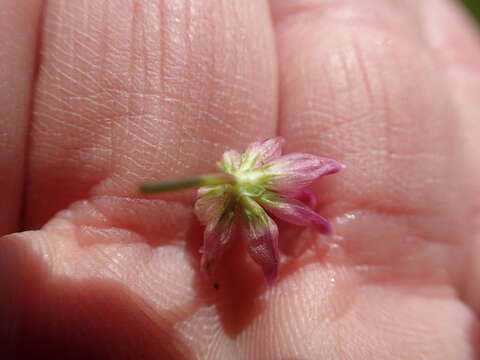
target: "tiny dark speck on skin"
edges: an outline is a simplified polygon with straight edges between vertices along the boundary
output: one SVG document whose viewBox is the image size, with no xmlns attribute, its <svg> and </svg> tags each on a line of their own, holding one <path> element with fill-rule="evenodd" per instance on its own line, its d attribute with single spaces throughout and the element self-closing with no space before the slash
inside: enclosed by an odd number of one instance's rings
<svg viewBox="0 0 480 360">
<path fill-rule="evenodd" d="M 213 287 L 215 288 L 213 289 L 219 290 L 220 286 L 219 283 L 215 282 L 217 283 L 214 283 Z"/>
</svg>

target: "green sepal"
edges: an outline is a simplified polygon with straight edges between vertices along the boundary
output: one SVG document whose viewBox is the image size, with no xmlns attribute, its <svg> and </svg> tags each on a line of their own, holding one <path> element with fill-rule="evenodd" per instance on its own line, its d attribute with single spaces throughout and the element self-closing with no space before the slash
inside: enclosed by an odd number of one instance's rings
<svg viewBox="0 0 480 360">
<path fill-rule="evenodd" d="M 249 183 L 247 183 L 241 185 L 241 194 L 247 196 L 254 197 L 258 197 L 262 195 L 265 191 L 265 188 L 262 186 Z"/>
<path fill-rule="evenodd" d="M 264 210 L 256 201 L 249 197 L 241 197 L 241 209 L 246 221 L 256 226 L 261 225 L 266 226 L 268 223 L 268 216 Z"/>
</svg>

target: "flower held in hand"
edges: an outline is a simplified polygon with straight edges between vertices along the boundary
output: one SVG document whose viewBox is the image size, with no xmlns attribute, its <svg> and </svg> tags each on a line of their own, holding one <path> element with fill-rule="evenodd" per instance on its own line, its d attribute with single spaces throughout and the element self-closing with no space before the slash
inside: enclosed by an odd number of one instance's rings
<svg viewBox="0 0 480 360">
<path fill-rule="evenodd" d="M 248 251 L 253 260 L 261 266 L 269 283 L 276 279 L 279 267 L 278 229 L 276 224 L 269 215 L 295 225 L 311 227 L 324 234 L 331 234 L 332 230 L 329 223 L 309 206 L 315 202 L 315 196 L 306 188 L 312 181 L 321 176 L 335 173 L 343 169 L 343 165 L 333 160 L 304 153 L 294 153 L 281 156 L 281 148 L 284 142 L 282 137 L 274 137 L 261 142 L 252 143 L 242 155 L 233 150 L 225 152 L 218 165 L 223 173 L 203 176 L 166 183 L 146 184 L 141 187 L 142 192 L 162 191 L 193 186 L 202 186 L 198 191 L 198 199 L 195 205 L 195 212 L 201 223 L 205 225 L 204 242 L 202 249 L 202 268 L 211 275 L 222 254 L 232 239 L 236 227 L 240 227 Z M 305 198 L 309 201 L 301 202 L 300 198 Z"/>
</svg>

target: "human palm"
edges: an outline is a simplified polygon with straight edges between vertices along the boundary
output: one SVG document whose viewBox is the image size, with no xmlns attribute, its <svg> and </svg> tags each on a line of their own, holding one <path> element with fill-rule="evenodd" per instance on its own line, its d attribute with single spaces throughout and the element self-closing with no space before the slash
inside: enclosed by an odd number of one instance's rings
<svg viewBox="0 0 480 360">
<path fill-rule="evenodd" d="M 44 3 L 4 1 L 0 13 L 1 77 L 0 117 L 4 134 L 0 158 L 2 177 L 1 231 L 7 235 L 0 241 L 0 305 L 3 358 L 93 359 L 474 359 L 480 356 L 478 310 L 480 306 L 477 221 L 479 167 L 477 157 L 479 134 L 480 46 L 466 19 L 448 1 L 314 0 L 239 1 L 51 1 Z M 341 174 L 319 180 L 313 188 L 319 199 L 318 212 L 329 219 L 341 240 L 313 237 L 309 229 L 283 241 L 285 250 L 277 283 L 266 287 L 260 268 L 247 257 L 238 240 L 225 255 L 217 272 L 217 287 L 202 276 L 198 252 L 203 231 L 191 212 L 195 193 L 188 191 L 147 198 L 137 193 L 139 183 L 211 172 L 225 149 L 243 150 L 249 142 L 278 134 L 287 139 L 286 151 L 304 151 L 335 159 L 348 166 Z M 21 228 L 34 230 L 15 234 Z"/>
</svg>

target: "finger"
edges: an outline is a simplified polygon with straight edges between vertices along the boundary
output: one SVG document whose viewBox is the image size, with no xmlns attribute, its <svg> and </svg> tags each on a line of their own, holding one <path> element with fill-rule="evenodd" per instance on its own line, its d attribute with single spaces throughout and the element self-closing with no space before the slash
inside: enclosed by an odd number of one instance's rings
<svg viewBox="0 0 480 360">
<path fill-rule="evenodd" d="M 375 353 L 394 358 L 473 358 L 475 349 L 468 337 L 476 324 L 472 311 L 456 298 L 453 279 L 460 275 L 466 224 L 465 196 L 457 179 L 464 174 L 457 124 L 458 118 L 440 68 L 423 41 L 415 19 L 398 1 L 347 1 L 333 2 L 303 1 L 272 1 L 276 22 L 280 72 L 280 134 L 285 136 L 291 151 L 306 151 L 338 160 L 348 167 L 342 173 L 320 180 L 316 189 L 320 204 L 319 213 L 330 219 L 336 232 L 345 239 L 322 259 L 304 253 L 303 261 L 296 259 L 283 273 L 282 293 L 288 294 L 290 303 L 276 303 L 273 317 L 287 322 L 295 320 L 303 323 L 302 332 L 285 331 L 282 337 L 311 345 L 303 352 L 321 357 L 341 358 L 346 352 L 352 358 L 369 358 Z M 345 329 L 356 337 L 336 342 Z M 319 344 L 320 334 L 332 334 L 332 341 Z M 446 323 L 462 323 L 458 334 Z M 368 340 L 369 336 L 380 341 L 373 344 Z M 441 334 L 439 338 L 430 338 L 431 333 Z M 448 354 L 439 348 L 449 349 Z"/>
<path fill-rule="evenodd" d="M 2 175 L 0 179 L 0 231 L 1 235 L 19 230 L 21 205 L 23 197 L 24 167 L 28 125 L 30 117 L 30 107 L 36 52 L 37 30 L 40 18 L 41 1 L 33 1 L 28 3 L 3 0 L 0 4 L 0 56 L 2 63 L 0 67 L 0 136 L 0 171 Z"/>
<path fill-rule="evenodd" d="M 480 269 L 477 258 L 480 251 L 479 222 L 478 209 L 480 202 L 480 188 L 478 184 L 480 177 L 480 171 L 478 154 L 480 139 L 480 105 L 479 101 L 480 87 L 480 36 L 479 29 L 474 27 L 471 20 L 452 1 L 437 1 L 411 2 L 411 8 L 417 14 L 425 39 L 434 53 L 443 73 L 447 76 L 450 92 L 460 118 L 458 125 L 461 130 L 462 145 L 467 161 L 469 172 L 465 179 L 471 192 L 469 199 L 470 210 L 469 219 L 478 222 L 469 228 L 473 233 L 473 237 L 466 249 L 465 258 L 469 260 L 464 262 L 466 266 L 463 278 L 459 284 L 466 299 L 476 310 L 480 309 L 480 291 L 478 287 L 478 282 L 480 278 Z"/>
<path fill-rule="evenodd" d="M 276 72 L 272 31 L 267 4 L 257 1 L 153 2 L 149 1 L 123 2 L 97 1 L 50 1 L 45 11 L 45 24 L 32 135 L 29 192 L 29 224 L 35 228 L 41 225 L 55 212 L 67 206 L 40 230 L 11 236 L 1 244 L 0 253 L 20 261 L 5 262 L 4 274 L 14 273 L 9 294 L 25 288 L 30 295 L 12 303 L 11 314 L 20 314 L 20 351 L 26 354 L 41 352 L 60 353 L 60 358 L 90 354 L 95 358 L 121 358 L 126 353 L 143 354 L 146 358 L 167 357 L 201 358 L 212 351 L 230 351 L 223 344 L 232 344 L 220 329 L 215 300 L 196 276 L 200 265 L 190 253 L 201 233 L 191 222 L 191 208 L 178 203 L 137 198 L 137 186 L 147 180 L 211 172 L 224 148 L 243 147 L 253 139 L 272 136 L 276 127 Z M 223 305 L 224 316 L 238 318 L 236 305 L 249 295 L 237 293 L 238 297 Z M 205 330 L 205 314 L 216 328 L 213 334 Z M 129 323 L 139 336 L 131 337 Z M 79 297 L 80 292 L 94 296 Z"/>
<path fill-rule="evenodd" d="M 271 33 L 266 15 L 251 25 L 247 19 L 259 12 L 265 14 L 265 4 L 253 2 L 166 2 L 134 1 L 118 2 L 100 1 L 88 2 L 50 1 L 46 10 L 42 51 L 33 123 L 30 178 L 28 198 L 30 208 L 28 222 L 37 228 L 56 212 L 74 201 L 94 194 L 101 195 L 136 196 L 136 187 L 142 182 L 212 171 L 219 156 L 227 148 L 242 147 L 251 140 L 272 135 L 276 128 L 276 68 Z"/>
<path fill-rule="evenodd" d="M 419 34 L 412 30 L 405 33 L 402 29 L 414 29 L 415 22 L 392 2 L 369 1 L 354 5 L 350 0 L 336 4 L 312 6 L 311 11 L 299 11 L 277 24 L 280 56 L 280 94 L 282 99 L 280 113 L 280 130 L 293 150 L 300 149 L 336 159 L 347 165 L 347 170 L 321 181 L 319 195 L 324 214 L 337 219 L 334 228 L 347 239 L 345 245 L 355 262 L 380 265 L 395 264 L 413 270 L 410 263 L 412 250 L 420 259 L 429 248 L 458 246 L 464 226 L 465 213 L 456 181 L 462 170 L 460 160 L 455 115 L 449 95 L 444 89 L 446 85 L 431 54 L 426 50 Z M 405 237 L 412 240 L 408 246 L 404 241 Z M 280 8 L 277 13 L 290 11 Z M 375 14 L 371 14 L 372 7 L 377 9 Z M 407 256 L 409 265 L 404 263 Z"/>
<path fill-rule="evenodd" d="M 2 237 L 0 256 L 2 294 L 0 312 L 2 319 L 0 330 L 2 337 L 0 353 L 4 359 L 80 359 L 84 358 L 103 359 L 126 359 L 131 354 L 140 354 L 147 359 L 160 358 L 164 359 L 193 358 L 194 350 L 185 345 L 185 341 L 170 325 L 174 319 L 178 320 L 190 311 L 191 300 L 186 292 L 184 298 L 173 301 L 168 299 L 172 293 L 165 288 L 161 299 L 157 297 L 158 305 L 170 309 L 172 314 L 157 311 L 149 299 L 139 297 L 137 292 L 111 276 L 120 269 L 116 266 L 97 267 L 93 251 L 79 256 L 79 248 L 72 248 L 73 243 L 69 237 L 68 231 L 61 234 L 43 231 L 34 231 Z M 142 257 L 145 253 L 136 247 L 134 257 Z M 62 243 L 53 252 L 52 243 Z M 172 253 L 171 261 L 179 258 Z M 179 262 L 180 269 L 189 271 Z M 141 276 L 134 283 L 139 284 Z M 132 266 L 136 266 L 133 262 L 127 261 Z M 49 255 L 49 262 L 44 260 Z M 120 266 L 127 264 L 122 261 Z"/>
</svg>

